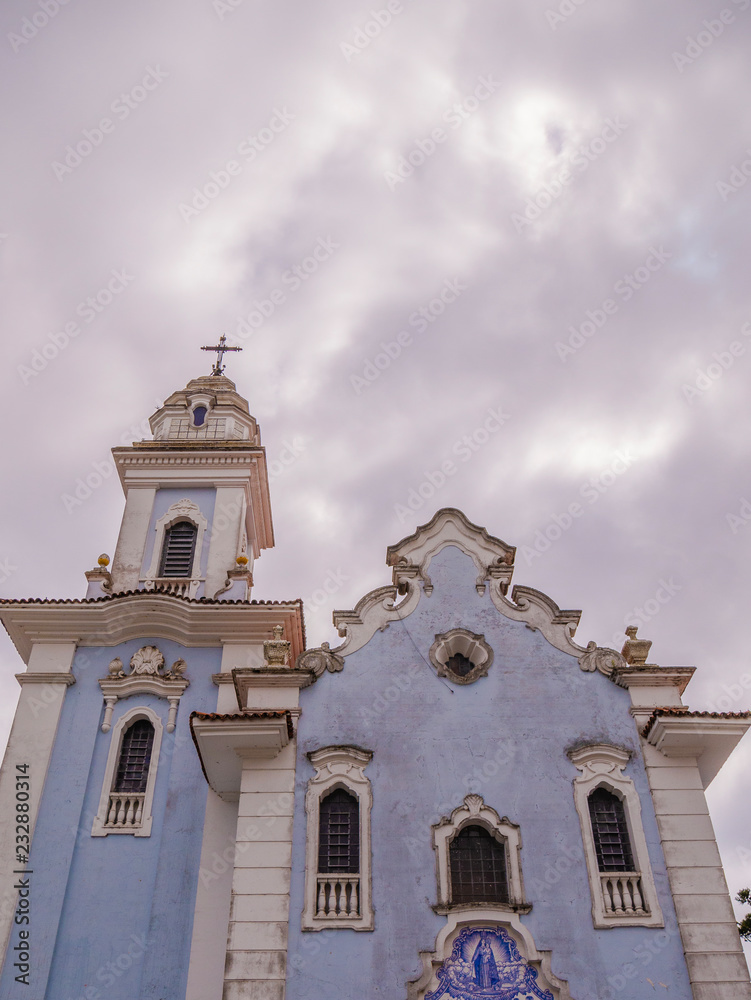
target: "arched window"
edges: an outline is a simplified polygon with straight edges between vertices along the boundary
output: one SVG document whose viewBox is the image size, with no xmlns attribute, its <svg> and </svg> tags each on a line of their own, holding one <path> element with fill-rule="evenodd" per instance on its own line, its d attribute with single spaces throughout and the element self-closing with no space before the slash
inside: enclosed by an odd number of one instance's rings
<svg viewBox="0 0 751 1000">
<path fill-rule="evenodd" d="M 588 800 L 595 849 L 600 872 L 634 871 L 634 862 L 628 832 L 624 807 L 620 799 L 606 788 L 600 787 L 590 793 Z"/>
<path fill-rule="evenodd" d="M 147 719 L 139 719 L 128 728 L 123 737 L 113 790 L 115 792 L 143 793 L 146 789 L 154 739 L 154 727 Z"/>
<path fill-rule="evenodd" d="M 319 858 L 318 869 L 319 873 L 358 873 L 360 869 L 359 846 L 359 804 L 357 798 L 340 788 L 323 798 L 320 807 Z"/>
<path fill-rule="evenodd" d="M 165 532 L 159 575 L 163 577 L 188 578 L 192 576 L 194 558 L 197 536 L 197 527 L 192 521 L 182 520 L 169 527 Z"/>
<path fill-rule="evenodd" d="M 467 903 L 484 902 L 509 903 L 505 845 L 497 840 L 482 825 L 465 826 L 449 844 L 451 903 Z"/>
</svg>

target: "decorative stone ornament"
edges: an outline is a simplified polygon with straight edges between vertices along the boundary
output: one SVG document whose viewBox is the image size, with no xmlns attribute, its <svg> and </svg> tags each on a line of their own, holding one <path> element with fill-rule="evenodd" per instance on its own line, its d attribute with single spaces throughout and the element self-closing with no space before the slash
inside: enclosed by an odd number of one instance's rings
<svg viewBox="0 0 751 1000">
<path fill-rule="evenodd" d="M 430 663 L 435 667 L 439 677 L 445 677 L 453 683 L 464 685 L 470 684 L 487 674 L 494 658 L 493 649 L 486 643 L 483 634 L 475 634 L 463 628 L 457 628 L 437 636 L 429 652 Z"/>
<path fill-rule="evenodd" d="M 138 650 L 131 659 L 130 664 L 132 673 L 137 674 L 150 674 L 155 675 L 159 673 L 164 664 L 164 658 L 160 651 L 155 646 L 145 646 Z"/>
<path fill-rule="evenodd" d="M 586 672 L 593 672 L 598 671 L 610 679 L 616 670 L 626 667 L 627 663 L 622 654 L 612 649 L 604 647 L 598 647 L 594 641 L 589 641 L 585 651 L 578 659 L 580 668 Z"/>
<path fill-rule="evenodd" d="M 264 657 L 266 666 L 271 667 L 287 666 L 289 663 L 289 659 L 291 644 L 289 640 L 283 639 L 284 629 L 283 625 L 277 625 L 273 627 L 274 639 L 264 641 Z"/>
<path fill-rule="evenodd" d="M 320 677 L 327 670 L 333 673 L 342 671 L 344 664 L 344 658 L 330 650 L 329 643 L 325 642 L 321 647 L 308 650 L 304 652 L 298 657 L 296 665 L 298 669 L 312 671 L 316 678 Z"/>
<path fill-rule="evenodd" d="M 165 663 L 163 654 L 157 647 L 149 645 L 141 648 L 130 658 L 130 674 L 125 674 L 121 657 L 115 657 L 109 664 L 107 677 L 98 681 L 105 700 L 105 713 L 101 729 L 105 733 L 110 731 L 114 707 L 118 700 L 140 693 L 153 694 L 167 699 L 170 704 L 166 729 L 169 734 L 174 731 L 180 698 L 190 682 L 183 675 L 187 665 L 185 659 L 176 659 L 167 673 L 161 673 Z"/>
</svg>

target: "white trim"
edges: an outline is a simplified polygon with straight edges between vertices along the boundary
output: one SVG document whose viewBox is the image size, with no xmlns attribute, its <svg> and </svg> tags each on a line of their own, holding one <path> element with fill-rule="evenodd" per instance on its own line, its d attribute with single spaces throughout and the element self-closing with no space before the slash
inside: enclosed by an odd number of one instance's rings
<svg viewBox="0 0 751 1000">
<path fill-rule="evenodd" d="M 658 900 L 642 823 L 640 798 L 631 778 L 624 775 L 623 771 L 630 758 L 630 753 L 615 746 L 603 744 L 594 744 L 570 751 L 569 756 L 573 763 L 581 772 L 573 781 L 575 806 L 580 819 L 585 857 L 589 877 L 592 900 L 593 927 L 600 929 L 627 926 L 662 927 L 664 923 Z M 588 800 L 590 793 L 601 786 L 619 798 L 623 803 L 636 875 L 639 879 L 644 913 L 624 912 L 619 914 L 607 913 L 603 897 L 602 874 L 599 869 L 590 816 Z"/>
<path fill-rule="evenodd" d="M 131 709 L 122 716 L 113 728 L 98 811 L 93 823 L 91 836 L 106 836 L 110 834 L 129 834 L 138 837 L 150 837 L 152 822 L 152 808 L 157 768 L 159 758 L 163 726 L 160 718 L 152 709 L 142 706 Z M 114 829 L 105 825 L 110 802 L 110 795 L 113 789 L 123 736 L 126 729 L 140 718 L 147 719 L 154 726 L 154 737 L 146 789 L 144 795 L 142 820 L 139 827 L 134 829 Z"/>
<path fill-rule="evenodd" d="M 487 830 L 505 848 L 509 904 L 493 903 L 492 908 L 529 910 L 529 905 L 525 900 L 521 861 L 521 830 L 506 817 L 501 818 L 495 810 L 485 804 L 481 795 L 471 794 L 465 797 L 463 805 L 454 810 L 449 818 L 444 818 L 433 827 L 433 846 L 436 853 L 436 861 L 439 907 L 455 907 L 467 904 L 453 904 L 452 899 L 449 857 L 450 843 L 466 826 L 479 826 Z"/>
<path fill-rule="evenodd" d="M 151 583 L 160 578 L 159 571 L 166 532 L 168 528 L 181 521 L 187 521 L 194 524 L 197 529 L 197 534 L 192 567 L 190 575 L 191 579 L 191 591 L 189 596 L 194 597 L 200 581 L 200 572 L 203 541 L 208 522 L 194 501 L 184 498 L 171 505 L 165 514 L 157 520 L 154 529 L 156 533 L 150 566 L 147 573 L 142 579 L 144 583 Z"/>
<path fill-rule="evenodd" d="M 360 931 L 372 931 L 374 927 L 374 914 L 372 905 L 370 816 L 372 805 L 372 792 L 369 779 L 364 775 L 364 769 L 372 758 L 372 752 L 349 746 L 335 746 L 317 750 L 308 755 L 317 773 L 309 780 L 305 803 L 307 818 L 305 895 L 301 929 L 315 931 L 334 928 L 348 928 Z M 324 917 L 317 916 L 318 890 L 318 862 L 320 803 L 324 796 L 340 787 L 357 798 L 359 805 L 360 853 L 360 872 L 352 877 L 342 876 L 343 881 L 360 881 L 355 891 L 359 891 L 359 914 Z"/>
</svg>

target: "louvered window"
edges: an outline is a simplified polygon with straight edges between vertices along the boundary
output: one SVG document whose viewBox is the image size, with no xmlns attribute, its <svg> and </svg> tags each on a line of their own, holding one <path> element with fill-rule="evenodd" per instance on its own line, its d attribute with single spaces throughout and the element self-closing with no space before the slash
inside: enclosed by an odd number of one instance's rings
<svg viewBox="0 0 751 1000">
<path fill-rule="evenodd" d="M 123 792 L 140 793 L 145 792 L 146 788 L 154 738 L 154 727 L 147 719 L 139 719 L 126 731 L 123 737 L 113 792 Z"/>
<path fill-rule="evenodd" d="M 627 871 L 635 871 L 623 804 L 619 798 L 605 788 L 598 788 L 589 795 L 589 808 L 596 853 L 600 872 Z"/>
<path fill-rule="evenodd" d="M 493 837 L 483 826 L 467 826 L 450 842 L 449 849 L 452 903 L 496 902 L 508 903 L 509 899 L 505 846 Z"/>
<path fill-rule="evenodd" d="M 359 848 L 359 804 L 356 798 L 341 789 L 337 789 L 321 801 L 320 811 L 319 855 L 318 868 L 319 873 L 358 873 L 360 865 Z"/>
<path fill-rule="evenodd" d="M 197 536 L 197 526 L 189 521 L 179 521 L 166 530 L 165 535 L 159 576 L 163 577 L 188 578 L 192 576 L 193 562 Z"/>
</svg>

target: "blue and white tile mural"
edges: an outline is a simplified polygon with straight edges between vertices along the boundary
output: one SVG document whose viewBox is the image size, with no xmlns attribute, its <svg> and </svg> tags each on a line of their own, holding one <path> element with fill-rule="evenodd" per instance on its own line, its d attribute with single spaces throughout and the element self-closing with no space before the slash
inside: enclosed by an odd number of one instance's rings
<svg viewBox="0 0 751 1000">
<path fill-rule="evenodd" d="M 522 957 L 515 942 L 503 928 L 474 928 L 463 929 L 454 941 L 451 955 L 437 971 L 439 987 L 426 995 L 425 1000 L 439 1000 L 449 997 L 459 1000 L 520 1000 L 555 1000 L 551 992 L 540 988 L 537 982 L 538 974 Z"/>
</svg>

